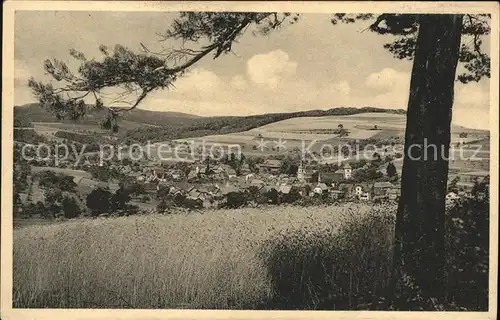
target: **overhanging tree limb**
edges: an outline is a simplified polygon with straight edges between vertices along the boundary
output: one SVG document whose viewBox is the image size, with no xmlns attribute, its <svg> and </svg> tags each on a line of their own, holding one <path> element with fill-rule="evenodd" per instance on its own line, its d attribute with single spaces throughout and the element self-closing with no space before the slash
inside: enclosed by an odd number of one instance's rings
<svg viewBox="0 0 500 320">
<path fill-rule="evenodd" d="M 153 52 L 141 43 L 143 54 L 137 54 L 122 46 L 118 45 L 111 52 L 105 45 L 98 48 L 104 56 L 103 61 L 89 60 L 81 53 L 71 48 L 70 54 L 81 63 L 77 73 L 72 73 L 64 62 L 57 60 L 45 60 L 44 65 L 46 72 L 62 85 L 56 88 L 50 83 L 39 82 L 31 78 L 28 84 L 41 104 L 60 119 L 70 118 L 77 119 L 84 116 L 89 106 L 84 100 L 91 92 L 95 100 L 93 106 L 97 108 L 105 107 L 100 95 L 101 89 L 123 87 L 127 96 L 136 91 L 141 92 L 131 104 L 131 107 L 123 108 L 110 107 L 109 113 L 114 118 L 119 112 L 133 110 L 154 90 L 172 87 L 176 79 L 192 66 L 211 53 L 214 53 L 214 59 L 218 58 L 221 54 L 231 52 L 232 43 L 252 24 L 256 25 L 258 30 L 263 33 L 279 27 L 291 14 L 285 13 L 181 13 L 181 17 L 175 20 L 165 38 L 180 38 L 185 42 L 191 41 L 196 42 L 203 38 L 211 42 L 200 49 L 181 48 L 159 53 Z M 167 65 L 172 61 L 186 60 L 184 63 L 172 66 Z M 268 23 L 261 25 L 267 19 Z M 68 94 L 67 98 L 61 94 Z"/>
<path fill-rule="evenodd" d="M 90 105 L 82 100 L 87 97 L 91 91 L 94 98 L 94 107 L 104 107 L 104 102 L 101 97 L 101 89 L 123 87 L 127 93 L 142 92 L 129 104 L 133 107 L 117 109 L 123 111 L 135 109 L 144 100 L 146 95 L 153 90 L 171 88 L 178 77 L 209 54 L 214 52 L 214 59 L 225 53 L 232 52 L 232 43 L 252 25 L 256 27 L 254 33 L 265 35 L 278 28 L 287 20 L 292 24 L 298 20 L 298 14 L 266 12 L 258 13 L 213 12 L 182 12 L 163 36 L 163 41 L 172 38 L 195 44 L 204 39 L 209 43 L 198 49 L 182 47 L 168 51 L 152 52 L 141 43 L 143 54 L 137 54 L 118 44 L 112 52 L 105 46 L 98 47 L 105 57 L 100 61 L 87 59 L 83 54 L 72 49 L 69 54 L 82 63 L 76 72 L 71 72 L 65 63 L 57 59 L 44 61 L 44 68 L 61 85 L 56 88 L 50 83 L 42 83 L 31 79 L 29 85 L 40 103 L 59 118 L 78 118 L 85 115 L 85 111 Z M 413 59 L 418 27 L 418 15 L 404 14 L 335 14 L 332 22 L 352 23 L 358 20 L 375 20 L 367 27 L 377 34 L 392 34 L 398 37 L 392 42 L 384 46 L 398 58 Z M 467 15 L 467 22 L 463 25 L 462 34 L 473 36 L 472 46 L 461 47 L 460 61 L 465 63 L 466 72 L 457 77 L 461 82 L 478 81 L 483 77 L 489 77 L 490 69 L 489 57 L 480 51 L 480 36 L 489 32 L 488 15 Z M 69 98 L 60 94 L 69 93 Z M 173 60 L 175 65 L 168 66 Z"/>
</svg>

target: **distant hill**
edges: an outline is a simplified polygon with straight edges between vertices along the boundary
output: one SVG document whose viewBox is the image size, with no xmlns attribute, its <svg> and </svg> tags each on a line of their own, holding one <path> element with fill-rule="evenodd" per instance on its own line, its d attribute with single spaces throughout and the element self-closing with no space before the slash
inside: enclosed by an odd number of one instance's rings
<svg viewBox="0 0 500 320">
<path fill-rule="evenodd" d="M 125 136 L 126 141 L 146 142 L 147 141 L 156 142 L 176 139 L 202 137 L 202 136 L 224 134 L 246 131 L 272 123 L 284 120 L 301 117 L 318 117 L 348 115 L 352 115 L 364 113 L 377 113 L 400 114 L 406 114 L 405 110 L 399 109 L 398 110 L 367 107 L 362 108 L 346 107 L 342 107 L 325 110 L 314 110 L 286 113 L 271 113 L 259 115 L 243 116 L 239 117 L 235 116 L 219 117 L 204 117 L 193 119 L 191 123 L 186 123 L 181 126 L 175 126 L 151 128 L 139 128 L 129 131 Z"/>
<path fill-rule="evenodd" d="M 402 109 L 397 110 L 368 107 L 359 108 L 349 107 L 341 107 L 325 110 L 314 110 L 285 113 L 274 113 L 246 116 L 201 117 L 190 114 L 175 112 L 164 112 L 135 109 L 129 112 L 125 112 L 119 123 L 120 129 L 117 135 L 112 135 L 124 143 L 135 142 L 144 143 L 148 141 L 155 142 L 177 139 L 196 138 L 213 135 L 222 135 L 243 132 L 255 129 L 281 134 L 285 132 L 292 133 L 298 130 L 314 132 L 331 127 L 336 127 L 339 120 L 345 121 L 346 127 L 358 121 L 355 127 L 350 128 L 351 133 L 354 137 L 357 133 L 363 134 L 357 138 L 372 136 L 381 139 L 387 136 L 403 136 L 404 132 L 406 111 Z M 94 134 L 105 135 L 110 133 L 100 128 L 99 124 L 106 110 L 93 111 L 86 115 L 84 119 L 76 121 L 65 120 L 60 122 L 51 114 L 36 103 L 14 107 L 14 118 L 16 127 L 30 127 L 32 122 L 37 123 L 35 130 L 39 132 L 60 131 L 90 135 Z M 483 131 L 454 126 L 452 131 L 459 132 L 479 133 Z M 367 131 L 376 123 L 384 130 L 374 131 Z M 349 117 L 354 117 L 352 121 L 348 121 Z"/>
<path fill-rule="evenodd" d="M 261 142 L 284 141 L 281 152 L 286 152 L 292 150 L 302 150 L 305 146 L 311 151 L 321 153 L 335 146 L 339 146 L 349 142 L 362 141 L 367 144 L 386 143 L 399 143 L 404 140 L 406 124 L 406 116 L 402 114 L 365 112 L 356 114 L 313 117 L 296 117 L 270 123 L 249 130 L 229 133 L 207 134 L 196 138 L 192 133 L 201 133 L 201 131 L 189 132 L 191 136 L 177 141 L 193 142 L 196 147 L 202 145 L 206 146 L 217 145 L 240 145 L 247 155 L 265 156 L 279 154 L 281 150 L 273 150 Z M 481 141 L 489 136 L 488 131 L 469 129 L 463 127 L 452 125 L 451 130 L 451 140 L 454 145 L 459 142 Z M 339 128 L 345 129 L 345 135 L 339 136 Z M 188 132 L 176 132 L 182 134 Z M 465 133 L 465 137 L 459 137 Z"/>
<path fill-rule="evenodd" d="M 137 125 L 145 124 L 158 126 L 181 125 L 184 123 L 201 117 L 195 115 L 177 112 L 164 112 L 135 109 L 125 113 L 121 119 L 131 122 L 139 124 Z M 14 119 L 27 119 L 33 122 L 51 122 L 74 123 L 92 125 L 98 125 L 106 111 L 105 109 L 89 112 L 84 119 L 76 121 L 65 120 L 61 121 L 56 119 L 55 116 L 43 108 L 37 103 L 33 103 L 14 107 Z"/>
</svg>

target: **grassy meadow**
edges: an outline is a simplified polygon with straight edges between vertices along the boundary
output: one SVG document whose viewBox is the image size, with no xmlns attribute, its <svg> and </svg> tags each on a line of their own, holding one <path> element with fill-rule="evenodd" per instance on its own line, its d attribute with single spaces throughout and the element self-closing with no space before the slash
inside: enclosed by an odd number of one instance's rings
<svg viewBox="0 0 500 320">
<path fill-rule="evenodd" d="M 321 309 L 324 305 L 340 309 L 361 304 L 360 292 L 376 292 L 383 289 L 387 278 L 392 236 L 392 223 L 383 222 L 391 220 L 396 208 L 378 205 L 349 203 L 345 205 L 314 207 L 279 207 L 263 209 L 254 208 L 208 211 L 203 214 L 150 215 L 113 218 L 81 219 L 47 225 L 33 225 L 14 229 L 14 307 L 29 308 L 185 308 L 236 309 L 270 309 L 283 307 Z M 358 223 L 368 216 L 377 216 L 382 224 L 375 225 L 372 218 L 369 225 Z"/>
</svg>

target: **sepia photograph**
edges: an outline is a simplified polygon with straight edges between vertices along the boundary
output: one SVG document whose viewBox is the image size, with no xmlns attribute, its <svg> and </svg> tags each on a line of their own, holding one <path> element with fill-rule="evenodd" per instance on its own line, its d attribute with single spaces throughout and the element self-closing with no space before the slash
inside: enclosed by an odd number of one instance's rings
<svg viewBox="0 0 500 320">
<path fill-rule="evenodd" d="M 302 2 L 59 2 L 13 1 L 4 3 L 4 25 L 2 115 L 2 319 L 38 319 L 36 311 L 67 310 L 63 318 L 77 318 L 77 310 L 113 309 L 105 318 L 119 318 L 128 310 L 190 312 L 219 310 L 239 317 L 265 311 L 258 318 L 273 317 L 273 312 L 292 311 L 287 317 L 299 316 L 302 310 L 317 318 L 317 311 L 355 311 L 367 318 L 376 316 L 365 311 L 405 312 L 410 311 L 454 312 L 452 317 L 496 318 L 498 237 L 498 2 L 448 3 Z M 202 318 L 204 314 L 178 313 L 179 318 Z"/>
</svg>

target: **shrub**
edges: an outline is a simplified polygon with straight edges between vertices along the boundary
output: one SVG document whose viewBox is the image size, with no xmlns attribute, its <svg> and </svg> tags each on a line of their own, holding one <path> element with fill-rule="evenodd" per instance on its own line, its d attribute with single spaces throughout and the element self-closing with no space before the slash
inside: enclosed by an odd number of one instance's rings
<svg viewBox="0 0 500 320">
<path fill-rule="evenodd" d="M 173 203 L 175 206 L 190 209 L 199 209 L 203 208 L 203 201 L 200 199 L 192 199 L 188 198 L 184 195 L 179 193 L 175 195 L 173 199 Z M 163 210 L 158 210 L 161 211 L 165 211 Z M 161 201 L 164 202 L 166 201 Z"/>
<path fill-rule="evenodd" d="M 47 170 L 36 173 L 33 178 L 39 181 L 39 186 L 45 189 L 58 189 L 63 190 L 69 192 L 75 192 L 76 184 L 74 181 L 72 176 L 69 176 L 62 173 L 56 173 L 50 170 Z"/>
<path fill-rule="evenodd" d="M 177 193 L 173 198 L 173 202 L 175 205 L 180 207 L 183 206 L 184 202 L 186 198 L 186 196 L 180 193 Z"/>
<path fill-rule="evenodd" d="M 279 204 L 280 203 L 279 192 L 275 189 L 274 188 L 264 193 L 263 196 L 265 200 L 266 203 L 277 204 Z"/>
<path fill-rule="evenodd" d="M 446 260 L 447 302 L 463 309 L 478 311 L 488 311 L 489 258 L 489 185 L 487 181 L 476 185 L 470 197 L 460 201 L 449 210 L 446 219 Z"/>
<path fill-rule="evenodd" d="M 34 129 L 18 129 L 14 130 L 14 140 L 32 144 L 46 143 L 48 141 L 47 140 L 43 135 L 39 135 Z"/>
<path fill-rule="evenodd" d="M 301 229 L 281 233 L 264 242 L 259 254 L 265 266 L 272 285 L 273 304 L 278 308 L 297 309 L 359 309 L 378 302 L 385 292 L 390 277 L 393 236 L 394 216 L 381 209 L 363 217 L 352 216 L 338 230 L 328 229 L 310 231 Z"/>
<path fill-rule="evenodd" d="M 138 206 L 129 204 L 127 204 L 123 207 L 118 209 L 112 213 L 113 215 L 118 216 L 128 216 L 138 214 L 140 211 Z"/>
<path fill-rule="evenodd" d="M 156 197 L 158 200 L 162 200 L 166 198 L 169 195 L 170 189 L 168 186 L 160 185 L 159 189 L 157 190 Z"/>
<path fill-rule="evenodd" d="M 238 208 L 242 207 L 246 205 L 248 201 L 248 198 L 247 193 L 239 191 L 235 192 L 230 192 L 226 195 L 226 199 L 225 203 L 222 204 L 222 207 L 227 208 Z"/>
<path fill-rule="evenodd" d="M 97 188 L 88 195 L 86 199 L 86 205 L 91 211 L 92 216 L 96 216 L 103 213 L 109 211 L 111 194 L 108 189 Z"/>
<path fill-rule="evenodd" d="M 64 217 L 69 219 L 74 218 L 79 216 L 81 212 L 81 210 L 78 204 L 74 198 L 69 196 L 65 195 L 62 200 L 62 210 L 64 214 Z"/>
<path fill-rule="evenodd" d="M 129 191 L 125 189 L 121 186 L 120 188 L 116 190 L 114 194 L 109 198 L 110 210 L 113 211 L 119 210 L 124 208 L 131 199 Z"/>
<path fill-rule="evenodd" d="M 202 209 L 203 207 L 203 201 L 200 199 L 194 199 L 186 198 L 181 206 L 188 209 Z"/>
<path fill-rule="evenodd" d="M 106 182 L 112 179 L 123 180 L 125 179 L 125 176 L 116 169 L 110 168 L 108 166 L 104 166 L 92 165 L 88 170 L 91 175 L 95 179 Z"/>
<path fill-rule="evenodd" d="M 316 195 L 312 197 L 304 197 L 302 198 L 294 204 L 296 204 L 304 207 L 313 206 L 318 206 L 322 205 L 323 201 L 320 197 L 317 197 Z"/>
<path fill-rule="evenodd" d="M 286 230 L 263 242 L 259 255 L 263 262 L 272 286 L 272 307 L 291 309 L 314 309 L 375 310 L 388 308 L 385 299 L 391 275 L 395 208 L 389 209 L 385 205 L 381 205 L 365 216 L 351 216 L 337 230 L 323 229 L 308 229 Z M 462 200 L 448 211 L 445 221 L 445 246 L 446 264 L 445 268 L 446 300 L 428 302 L 415 299 L 406 305 L 412 310 L 417 310 L 425 305 L 425 309 L 484 311 L 488 310 L 489 250 L 489 210 L 488 181 L 475 186 L 471 197 Z M 412 296 L 412 288 L 407 284 L 398 288 Z M 305 205 L 306 200 L 302 199 L 299 203 Z"/>
<path fill-rule="evenodd" d="M 168 205 L 166 201 L 164 200 L 162 201 L 158 204 L 156 208 L 158 212 L 163 212 L 167 210 L 169 206 Z"/>
<path fill-rule="evenodd" d="M 299 192 L 296 188 L 292 188 L 289 193 L 285 194 L 282 194 L 281 198 L 281 202 L 286 203 L 292 204 L 301 199 L 301 196 Z"/>
<path fill-rule="evenodd" d="M 35 205 L 31 202 L 25 203 L 22 208 L 23 209 L 23 213 L 28 216 L 36 215 L 40 215 L 45 216 L 46 214 L 47 209 L 43 203 L 44 202 L 38 201 Z"/>
</svg>

